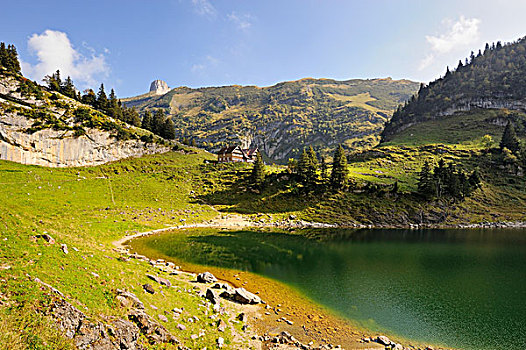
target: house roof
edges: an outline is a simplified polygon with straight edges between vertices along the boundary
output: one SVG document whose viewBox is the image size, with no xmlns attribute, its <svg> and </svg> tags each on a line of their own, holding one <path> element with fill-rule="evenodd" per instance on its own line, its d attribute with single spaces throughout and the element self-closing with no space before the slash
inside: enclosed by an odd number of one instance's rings
<svg viewBox="0 0 526 350">
<path fill-rule="evenodd" d="M 224 147 L 219 150 L 218 155 L 221 155 L 233 153 L 236 149 L 244 155 L 245 157 L 250 158 L 254 156 L 258 151 L 258 148 L 246 149 L 242 149 L 238 146 L 227 146 L 229 147 Z"/>
<path fill-rule="evenodd" d="M 225 147 L 221 148 L 221 150 L 217 153 L 220 154 L 227 154 L 231 153 L 237 148 L 239 148 L 239 146 L 228 146 L 230 147 Z M 240 151 L 242 151 L 241 148 Z"/>
<path fill-rule="evenodd" d="M 243 151 L 248 157 L 252 157 L 254 155 L 258 152 L 258 148 L 254 148 L 250 149 L 243 149 Z"/>
</svg>

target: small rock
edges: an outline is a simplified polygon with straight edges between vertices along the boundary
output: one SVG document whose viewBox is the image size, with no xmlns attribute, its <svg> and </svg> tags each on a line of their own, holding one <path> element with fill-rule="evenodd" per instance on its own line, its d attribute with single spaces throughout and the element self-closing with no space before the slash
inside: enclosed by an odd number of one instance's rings
<svg viewBox="0 0 526 350">
<path fill-rule="evenodd" d="M 217 282 L 217 278 L 212 274 L 209 272 L 205 272 L 197 275 L 197 282 L 204 283 L 212 283 Z"/>
<path fill-rule="evenodd" d="M 218 322 L 218 326 L 217 327 L 218 331 L 223 332 L 226 330 L 227 325 L 221 318 Z"/>
<path fill-rule="evenodd" d="M 179 330 L 186 330 L 186 326 L 182 324 L 178 324 L 177 327 Z"/>
<path fill-rule="evenodd" d="M 166 322 L 168 322 L 168 320 L 166 316 L 161 314 L 159 314 L 158 317 L 161 321 Z"/>
<path fill-rule="evenodd" d="M 61 248 L 64 253 L 64 254 L 68 254 L 69 253 L 68 248 L 66 244 L 61 244 Z"/>
<path fill-rule="evenodd" d="M 222 348 L 224 345 L 224 339 L 221 337 L 219 337 L 216 342 L 217 342 L 217 346 L 220 348 Z"/>
<path fill-rule="evenodd" d="M 50 244 L 55 244 L 55 240 L 48 234 L 44 234 L 40 236 L 44 239 L 44 240 Z"/>
<path fill-rule="evenodd" d="M 145 284 L 142 286 L 145 291 L 151 294 L 154 294 L 155 293 L 155 289 L 149 284 Z"/>
<path fill-rule="evenodd" d="M 385 345 L 390 345 L 391 343 L 390 339 L 388 337 L 384 336 L 380 336 L 376 337 L 375 341 L 380 344 Z"/>
<path fill-rule="evenodd" d="M 192 340 L 196 340 L 199 336 L 196 334 L 192 334 L 191 337 Z"/>
</svg>

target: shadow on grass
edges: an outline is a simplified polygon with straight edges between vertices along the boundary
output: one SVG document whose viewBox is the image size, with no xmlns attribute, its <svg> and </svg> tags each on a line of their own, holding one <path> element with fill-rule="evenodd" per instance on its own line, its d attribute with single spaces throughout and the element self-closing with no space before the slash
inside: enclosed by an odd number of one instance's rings
<svg viewBox="0 0 526 350">
<path fill-rule="evenodd" d="M 291 182 L 288 174 L 283 172 L 268 175 L 263 191 L 253 191 L 246 176 L 227 183 L 223 189 L 213 191 L 209 193 L 196 197 L 198 203 L 219 206 L 226 206 L 220 211 L 248 214 L 255 214 L 259 213 L 272 214 L 301 211 L 319 204 L 326 196 L 324 188 L 320 188 L 314 191 L 307 192 L 293 181 Z"/>
</svg>

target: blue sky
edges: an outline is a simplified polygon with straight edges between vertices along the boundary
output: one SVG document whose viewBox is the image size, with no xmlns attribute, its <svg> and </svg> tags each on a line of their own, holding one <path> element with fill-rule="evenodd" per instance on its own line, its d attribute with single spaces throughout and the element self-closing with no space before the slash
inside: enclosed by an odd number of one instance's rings
<svg viewBox="0 0 526 350">
<path fill-rule="evenodd" d="M 485 42 L 515 40 L 526 35 L 526 1 L 508 0 L 443 0 L 439 1 L 405 0 L 338 1 L 334 0 L 229 0 L 178 0 L 34 1 L 18 0 L 3 3 L 0 15 L 0 40 L 17 45 L 25 76 L 37 80 L 57 69 L 73 78 L 78 88 L 95 87 L 103 82 L 108 90 L 113 87 L 121 98 L 146 92 L 152 79 L 164 79 L 170 87 L 185 86 L 195 87 L 237 84 L 266 86 L 282 81 L 307 77 L 340 79 L 389 77 L 429 82 L 444 73 L 446 65 L 456 66 L 457 62 L 483 46 Z"/>
</svg>

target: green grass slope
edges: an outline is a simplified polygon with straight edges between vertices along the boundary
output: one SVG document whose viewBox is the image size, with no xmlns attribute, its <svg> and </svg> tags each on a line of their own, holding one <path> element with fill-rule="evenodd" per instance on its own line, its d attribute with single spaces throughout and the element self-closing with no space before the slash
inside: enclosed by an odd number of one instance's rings
<svg viewBox="0 0 526 350">
<path fill-rule="evenodd" d="M 104 315 L 125 316 L 125 310 L 116 301 L 116 288 L 131 290 L 144 302 L 147 312 L 154 317 L 176 307 L 186 309 L 181 319 L 162 323 L 187 346 L 197 349 L 214 344 L 218 336 L 224 337 L 228 348 L 246 347 L 240 344 L 233 346 L 233 337 L 229 331 L 219 334 L 207 319 L 204 308 L 198 306 L 202 299 L 194 293 L 181 293 L 184 289 L 192 290 L 192 285 L 182 281 L 175 281 L 177 288 L 166 288 L 163 292 L 152 295 L 143 292 L 141 285 L 149 281 L 145 273 L 159 273 L 148 264 L 138 260 L 122 261 L 114 250 L 111 242 L 128 234 L 209 219 L 217 215 L 210 207 L 196 204 L 191 191 L 200 183 L 202 162 L 212 157 L 205 153 L 186 154 L 175 152 L 166 154 L 126 160 L 98 167 L 57 169 L 29 166 L 4 161 L 0 163 L 0 328 L 9 331 L 0 335 L 0 349 L 70 349 L 71 345 L 50 328 L 50 320 L 34 312 L 34 308 L 44 308 L 49 297 L 33 279 L 37 277 L 61 291 L 68 301 L 96 321 Z M 57 241 L 52 246 L 36 236 L 48 233 Z M 202 329 L 206 330 L 206 335 L 195 340 L 189 337 Z M 184 320 L 192 314 L 202 320 L 191 324 Z M 184 323 L 188 328 L 182 331 L 175 328 L 178 322 Z M 68 244 L 69 254 L 63 254 L 60 244 Z"/>
</svg>

